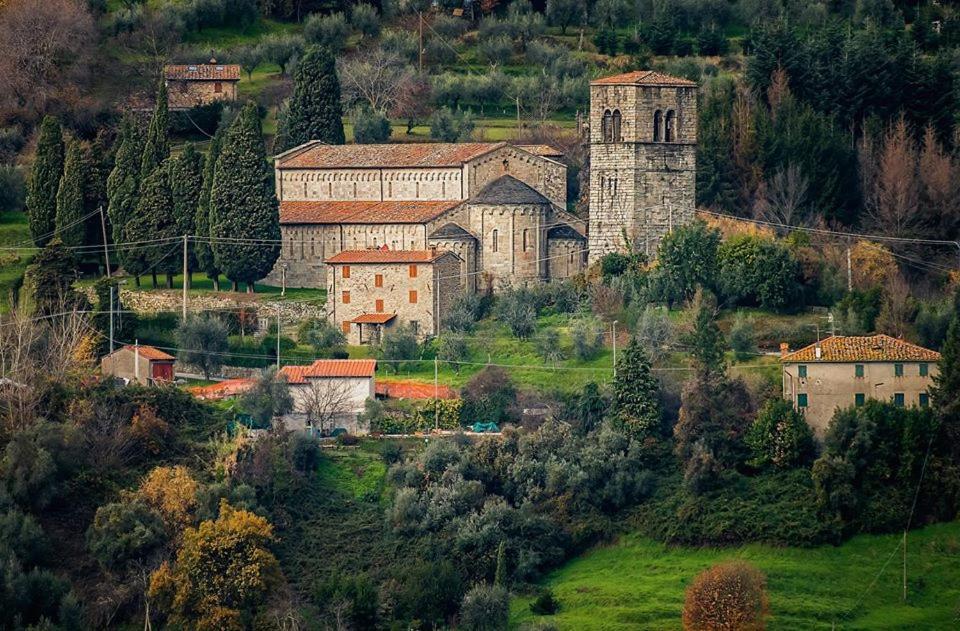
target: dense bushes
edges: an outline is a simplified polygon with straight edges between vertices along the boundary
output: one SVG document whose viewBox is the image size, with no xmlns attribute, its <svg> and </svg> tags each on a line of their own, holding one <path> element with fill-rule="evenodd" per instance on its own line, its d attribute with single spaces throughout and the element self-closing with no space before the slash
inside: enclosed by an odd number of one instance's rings
<svg viewBox="0 0 960 631">
<path fill-rule="evenodd" d="M 684 630 L 693 631 L 708 631 L 720 629 L 763 629 L 765 625 L 764 618 L 769 615 L 769 606 L 766 591 L 766 580 L 763 574 L 753 566 L 743 561 L 730 561 L 715 566 L 697 576 L 686 591 L 683 613 Z"/>
</svg>

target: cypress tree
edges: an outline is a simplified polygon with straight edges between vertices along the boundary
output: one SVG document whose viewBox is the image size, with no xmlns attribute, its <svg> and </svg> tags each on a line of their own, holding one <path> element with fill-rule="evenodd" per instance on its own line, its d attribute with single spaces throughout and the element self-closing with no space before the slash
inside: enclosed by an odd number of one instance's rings
<svg viewBox="0 0 960 631">
<path fill-rule="evenodd" d="M 106 218 L 108 204 L 107 191 L 107 179 L 113 167 L 115 143 L 111 143 L 110 136 L 105 129 L 101 129 L 91 145 L 84 145 L 85 163 L 84 206 L 84 214 L 88 215 L 102 209 Z M 84 242 L 88 244 L 103 245 L 103 238 L 100 214 L 95 214 L 86 221 L 86 236 Z M 107 220 L 108 235 L 111 228 Z"/>
<path fill-rule="evenodd" d="M 140 176 L 144 179 L 150 176 L 156 168 L 170 155 L 169 140 L 169 120 L 166 84 L 161 80 L 157 91 L 155 109 L 147 133 L 140 164 Z"/>
<path fill-rule="evenodd" d="M 278 207 L 271 170 L 266 160 L 259 115 L 256 105 L 251 102 L 246 105 L 227 132 L 216 164 L 210 203 L 210 236 L 215 238 L 272 240 L 272 243 L 243 243 L 227 241 L 213 241 L 212 246 L 217 266 L 233 283 L 246 282 L 248 292 L 253 292 L 253 283 L 267 275 L 273 267 L 279 255 L 280 228 Z"/>
<path fill-rule="evenodd" d="M 203 184 L 204 158 L 191 143 L 186 146 L 183 152 L 171 161 L 170 170 L 170 182 L 173 205 L 173 213 L 178 235 L 193 235 L 195 231 L 196 216 Z M 190 282 L 189 276 L 196 265 L 196 261 L 191 249 L 188 260 L 188 278 L 183 281 Z"/>
<path fill-rule="evenodd" d="M 634 336 L 617 362 L 617 370 L 614 384 L 616 421 L 637 437 L 645 437 L 655 433 L 659 426 L 661 417 L 661 410 L 659 398 L 659 383 L 652 373 L 649 359 L 638 338 Z"/>
<path fill-rule="evenodd" d="M 55 228 L 56 208 L 56 199 L 64 164 L 64 145 L 61 127 L 58 121 L 50 116 L 46 116 L 41 123 L 36 154 L 29 180 L 26 201 L 30 232 L 34 242 L 39 247 L 43 247 L 50 241 Z"/>
<path fill-rule="evenodd" d="M 140 134 L 135 122 L 128 117 L 122 121 L 119 134 L 115 142 L 116 149 L 114 165 L 107 180 L 108 217 L 110 221 L 112 241 L 117 245 L 127 241 L 125 231 L 126 223 L 135 212 L 138 198 L 140 165 L 142 146 Z M 136 286 L 140 286 L 139 274 L 135 265 L 133 268 L 127 267 L 126 272 L 134 274 Z M 127 251 L 122 245 L 117 250 L 125 267 L 127 263 Z"/>
<path fill-rule="evenodd" d="M 195 219 L 195 233 L 198 239 L 194 244 L 194 251 L 198 266 L 213 282 L 215 291 L 220 291 L 219 278 L 220 271 L 217 267 L 210 241 L 204 240 L 210 236 L 210 201 L 216 164 L 227 128 L 226 123 L 221 122 L 210 144 L 209 151 L 204 165 L 203 182 Z"/>
<path fill-rule="evenodd" d="M 25 282 L 29 290 L 35 312 L 40 315 L 49 315 L 79 306 L 81 296 L 71 287 L 75 277 L 77 261 L 69 249 L 65 247 L 58 237 L 54 237 L 35 257 L 25 273 Z"/>
<path fill-rule="evenodd" d="M 333 55 L 327 48 L 313 46 L 308 48 L 298 64 L 294 78 L 294 90 L 277 135 L 276 150 L 281 152 L 312 140 L 318 140 L 331 144 L 344 144 L 345 139 L 342 121 L 342 111 L 340 87 Z"/>
<path fill-rule="evenodd" d="M 55 222 L 57 235 L 65 246 L 74 247 L 83 245 L 85 234 L 85 224 L 80 220 L 84 215 L 84 185 L 86 177 L 85 169 L 86 165 L 85 153 L 82 141 L 73 138 L 68 145 L 63 174 L 60 181 L 56 199 L 56 211 Z"/>
<path fill-rule="evenodd" d="M 699 290 L 692 304 L 694 320 L 692 332 L 687 336 L 687 342 L 691 347 L 691 353 L 696 367 L 699 372 L 723 374 L 725 369 L 725 344 L 723 335 L 718 326 L 715 319 L 715 301 L 710 293 Z"/>
<path fill-rule="evenodd" d="M 172 250 L 180 245 L 172 239 L 177 237 L 177 225 L 171 209 L 173 205 L 170 181 L 170 169 L 171 159 L 168 158 L 143 181 L 136 210 L 126 223 L 125 236 L 130 241 L 171 238 L 170 241 L 125 249 L 124 265 L 132 273 L 141 274 L 149 270 L 155 288 L 157 272 L 167 273 L 167 287 L 172 288 L 172 275 L 179 267 L 180 257 L 173 255 Z"/>
</svg>

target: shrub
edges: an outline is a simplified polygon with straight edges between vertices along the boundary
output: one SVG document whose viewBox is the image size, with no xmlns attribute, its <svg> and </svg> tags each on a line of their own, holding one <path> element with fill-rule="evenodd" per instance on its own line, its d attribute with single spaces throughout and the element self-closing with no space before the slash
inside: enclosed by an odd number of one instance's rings
<svg viewBox="0 0 960 631">
<path fill-rule="evenodd" d="M 745 440 L 754 455 L 749 464 L 758 467 L 771 466 L 780 470 L 809 464 L 814 455 L 815 446 L 812 431 L 803 416 L 794 409 L 792 403 L 782 400 L 770 400 L 761 409 L 746 435 Z"/>
<path fill-rule="evenodd" d="M 487 366 L 471 378 L 464 386 L 462 390 L 462 398 L 464 402 L 463 413 L 463 420 L 468 423 L 483 422 L 494 422 L 499 423 L 507 419 L 507 410 L 516 397 L 516 389 L 508 374 L 501 368 L 493 366 Z"/>
<path fill-rule="evenodd" d="M 393 367 L 394 371 L 398 373 L 403 366 L 405 360 L 412 360 L 417 358 L 419 354 L 419 346 L 416 335 L 412 327 L 408 325 L 401 325 L 387 330 L 382 336 L 377 352 L 378 358 L 385 360 Z"/>
<path fill-rule="evenodd" d="M 461 369 L 461 362 L 466 361 L 469 357 L 469 348 L 466 341 L 463 336 L 455 334 L 449 333 L 439 337 L 437 341 L 437 358 L 446 362 L 450 362 L 455 371 L 459 374 Z"/>
<path fill-rule="evenodd" d="M 513 42 L 508 36 L 499 36 L 488 39 L 481 40 L 478 50 L 481 59 L 492 65 L 501 65 L 507 63 L 513 55 Z"/>
<path fill-rule="evenodd" d="M 500 631 L 507 628 L 509 613 L 509 595 L 503 587 L 497 586 L 477 585 L 467 592 L 463 599 L 460 618 L 460 628 L 469 631 Z"/>
<path fill-rule="evenodd" d="M 709 227 L 702 221 L 698 221 L 669 232 L 661 241 L 658 250 L 658 263 L 663 275 L 665 298 L 671 302 L 683 301 L 692 297 L 699 286 L 708 289 L 714 288 L 718 266 L 718 252 L 721 236 L 719 231 Z"/>
<path fill-rule="evenodd" d="M 128 563 L 146 560 L 150 554 L 160 548 L 166 541 L 163 521 L 156 512 L 141 502 L 133 501 L 107 504 L 98 508 L 86 535 L 88 547 L 95 558 L 106 567 L 114 569 L 121 568 Z"/>
<path fill-rule="evenodd" d="M 496 315 L 511 331 L 513 335 L 521 339 L 525 339 L 531 336 L 536 328 L 536 311 L 535 304 L 529 292 L 522 288 L 507 288 L 501 292 L 496 304 Z"/>
<path fill-rule="evenodd" d="M 727 299 L 739 304 L 756 305 L 769 309 L 782 310 L 796 308 L 800 294 L 798 281 L 799 265 L 789 250 L 783 245 L 771 239 L 750 235 L 731 238 L 718 248 L 719 278 L 720 291 Z"/>
<path fill-rule="evenodd" d="M 354 446 L 359 444 L 359 438 L 352 434 L 347 433 L 343 433 L 338 435 L 336 439 L 338 444 L 342 446 Z"/>
<path fill-rule="evenodd" d="M 355 110 L 352 117 L 354 128 L 354 141 L 359 144 L 371 144 L 384 143 L 389 139 L 392 132 L 390 121 L 383 113 L 375 111 L 368 106 L 361 106 Z"/>
<path fill-rule="evenodd" d="M 753 566 L 743 561 L 730 561 L 716 565 L 698 575 L 686 592 L 683 613 L 684 628 L 693 631 L 714 631 L 719 629 L 756 630 L 765 628 L 765 619 L 769 614 L 765 576 Z"/>
<path fill-rule="evenodd" d="M 187 320 L 177 327 L 175 337 L 179 349 L 177 353 L 180 360 L 200 370 L 206 379 L 221 368 L 224 356 L 229 347 L 227 327 L 218 319 L 211 317 L 189 316 Z"/>
<path fill-rule="evenodd" d="M 529 608 L 532 613 L 536 615 L 553 615 L 559 610 L 559 606 L 551 589 L 543 589 L 538 594 L 536 598 L 530 603 Z"/>
<path fill-rule="evenodd" d="M 16 166 L 10 165 L 0 165 L 0 210 L 5 211 L 18 211 L 23 210 L 26 196 L 26 184 L 22 173 Z"/>
<path fill-rule="evenodd" d="M 365 37 L 376 37 L 380 31 L 380 20 L 375 8 L 369 4 L 363 3 L 358 3 L 352 7 L 350 20 L 353 27 Z"/>
<path fill-rule="evenodd" d="M 744 361 L 757 353 L 757 349 L 755 333 L 755 325 L 753 321 L 745 317 L 741 313 L 737 313 L 735 317 L 734 322 L 729 333 L 728 340 L 733 351 L 737 361 Z"/>
<path fill-rule="evenodd" d="M 475 125 L 471 112 L 454 112 L 445 106 L 435 111 L 429 119 L 430 135 L 431 139 L 447 142 L 455 142 L 468 140 L 472 135 Z"/>
<path fill-rule="evenodd" d="M 334 357 L 336 352 L 344 349 L 346 339 L 342 331 L 325 319 L 308 319 L 301 323 L 297 331 L 297 338 L 300 343 L 310 345 L 318 356 L 325 357 Z"/>
<path fill-rule="evenodd" d="M 304 36 L 308 42 L 324 46 L 336 53 L 343 49 L 350 34 L 350 28 L 342 11 L 327 15 L 313 14 L 304 21 Z"/>
<path fill-rule="evenodd" d="M 573 342 L 574 355 L 577 359 L 583 361 L 593 359 L 603 348 L 604 327 L 600 320 L 591 316 L 587 316 L 576 319 L 572 324 L 571 331 Z"/>
<path fill-rule="evenodd" d="M 542 358 L 545 363 L 556 363 L 564 358 L 564 352 L 560 345 L 560 339 L 559 334 L 554 328 L 549 328 L 542 331 L 536 338 L 536 348 L 538 355 Z"/>
</svg>

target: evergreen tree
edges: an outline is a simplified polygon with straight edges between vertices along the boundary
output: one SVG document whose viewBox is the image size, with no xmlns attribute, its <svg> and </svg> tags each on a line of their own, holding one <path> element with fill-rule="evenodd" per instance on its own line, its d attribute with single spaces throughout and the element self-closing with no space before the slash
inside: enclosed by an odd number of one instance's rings
<svg viewBox="0 0 960 631">
<path fill-rule="evenodd" d="M 70 250 L 55 236 L 35 257 L 25 273 L 25 282 L 29 290 L 35 312 L 42 316 L 60 313 L 68 309 L 80 307 L 81 297 L 71 286 L 76 274 L 77 261 Z"/>
<path fill-rule="evenodd" d="M 212 247 L 217 266 L 235 283 L 246 282 L 248 292 L 253 292 L 253 283 L 269 274 L 279 255 L 280 230 L 278 204 L 274 190 L 273 175 L 267 162 L 262 137 L 260 117 L 256 106 L 252 101 L 245 106 L 226 134 L 216 165 L 210 203 L 210 237 L 215 238 L 268 240 L 273 242 L 246 243 L 231 241 L 214 241 Z"/>
<path fill-rule="evenodd" d="M 72 139 L 68 145 L 63 174 L 60 181 L 56 199 L 56 210 L 55 223 L 57 235 L 65 246 L 74 247 L 83 245 L 85 234 L 85 226 L 81 219 L 84 215 L 84 184 L 86 177 L 84 170 L 86 164 L 84 147 L 80 139 Z"/>
<path fill-rule="evenodd" d="M 116 245 L 126 241 L 126 223 L 135 214 L 138 198 L 140 175 L 140 161 L 142 153 L 142 141 L 138 128 L 132 119 L 126 118 L 122 121 L 119 134 L 114 144 L 116 148 L 114 165 L 107 180 L 108 215 L 111 226 L 111 238 Z M 128 273 L 134 274 L 136 286 L 140 285 L 138 266 L 127 267 L 128 254 L 135 254 L 120 246 L 117 251 L 120 255 L 120 262 L 125 266 Z"/>
<path fill-rule="evenodd" d="M 616 420 L 637 437 L 645 437 L 656 433 L 660 422 L 661 411 L 658 393 L 659 383 L 652 373 L 648 357 L 640 342 L 639 337 L 634 336 L 617 362 L 614 385 Z"/>
<path fill-rule="evenodd" d="M 691 306 L 693 317 L 693 329 L 688 335 L 686 341 L 691 348 L 691 354 L 698 372 L 716 374 L 723 374 L 725 367 L 725 359 L 724 355 L 726 346 L 723 335 L 718 326 L 715 319 L 716 304 L 711 295 L 699 291 Z"/>
<path fill-rule="evenodd" d="M 227 124 L 222 120 L 211 142 L 204 166 L 202 187 L 196 212 L 194 234 L 199 238 L 194 244 L 194 252 L 198 268 L 212 279 L 215 291 L 220 291 L 219 278 L 220 271 L 217 267 L 210 241 L 203 240 L 210 236 L 210 202 L 216 164 L 227 128 Z"/>
<path fill-rule="evenodd" d="M 64 166 L 64 145 L 61 127 L 58 121 L 50 116 L 46 116 L 41 123 L 36 153 L 29 181 L 26 202 L 30 232 L 35 244 L 39 247 L 43 247 L 51 240 L 55 227 L 57 193 Z"/>
<path fill-rule="evenodd" d="M 170 183 L 173 202 L 173 213 L 178 235 L 195 235 L 196 218 L 203 186 L 204 162 L 203 156 L 194 148 L 193 144 L 188 144 L 180 155 L 172 159 L 170 169 Z M 189 283 L 189 276 L 196 267 L 196 260 L 191 247 L 188 262 L 188 278 L 184 281 Z"/>
<path fill-rule="evenodd" d="M 167 238 L 171 240 L 155 244 L 149 244 L 124 249 L 125 255 L 124 264 L 130 273 L 141 274 L 149 270 L 155 287 L 157 272 L 167 272 L 167 287 L 172 289 L 172 273 L 179 269 L 180 257 L 172 255 L 172 250 L 180 245 L 174 240 L 177 236 L 177 225 L 172 211 L 173 201 L 170 182 L 170 158 L 155 169 L 143 182 L 136 210 L 126 223 L 124 232 L 128 241 L 142 241 Z"/>
<path fill-rule="evenodd" d="M 149 177 L 158 166 L 170 155 L 169 140 L 169 120 L 166 84 L 161 80 L 157 91 L 155 109 L 147 133 L 140 164 L 140 174 L 142 179 Z"/>
<path fill-rule="evenodd" d="M 939 372 L 934 378 L 934 386 L 931 391 L 931 395 L 934 407 L 951 429 L 950 433 L 960 439 L 960 290 L 957 288 L 954 298 L 954 314 L 941 351 L 941 359 L 939 363 Z M 956 444 L 960 447 L 960 440 Z"/>
<path fill-rule="evenodd" d="M 501 540 L 498 546 L 495 572 L 494 585 L 502 587 L 506 586 L 508 577 L 507 570 L 506 550 L 505 541 Z"/>
<path fill-rule="evenodd" d="M 282 128 L 278 133 L 278 139 L 283 142 L 274 148 L 278 151 L 283 151 L 312 140 L 318 140 L 331 144 L 343 144 L 345 139 L 342 121 L 342 111 L 340 87 L 333 55 L 327 48 L 313 46 L 308 48 L 298 63 L 294 78 L 294 90 L 282 122 Z"/>
<path fill-rule="evenodd" d="M 104 220 L 109 219 L 106 215 L 109 201 L 107 195 L 107 180 L 113 166 L 116 144 L 111 142 L 110 136 L 106 129 L 101 129 L 91 145 L 84 145 L 85 163 L 84 206 L 85 215 L 95 214 L 87 219 L 85 227 L 86 235 L 84 242 L 90 244 L 103 245 L 103 231 L 101 225 L 100 208 L 104 213 Z M 111 227 L 107 220 L 108 239 Z"/>
</svg>

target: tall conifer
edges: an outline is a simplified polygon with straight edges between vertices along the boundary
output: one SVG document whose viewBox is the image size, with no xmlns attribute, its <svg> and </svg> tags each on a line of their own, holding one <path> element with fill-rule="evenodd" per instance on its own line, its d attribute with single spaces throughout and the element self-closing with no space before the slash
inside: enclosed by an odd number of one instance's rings
<svg viewBox="0 0 960 631">
<path fill-rule="evenodd" d="M 167 92 L 165 84 L 161 81 L 157 91 L 155 107 L 147 133 L 140 165 L 141 178 L 145 180 L 170 154 L 169 141 L 169 121 Z"/>
<path fill-rule="evenodd" d="M 140 177 L 140 165 L 142 153 L 142 140 L 138 128 L 132 119 L 126 117 L 122 122 L 118 136 L 115 142 L 116 149 L 113 169 L 107 179 L 108 214 L 111 226 L 111 234 L 114 244 L 121 244 L 127 241 L 125 233 L 126 222 L 134 215 L 137 206 Z M 127 251 L 125 246 L 117 245 L 120 258 L 128 273 L 134 274 L 137 286 L 139 286 L 139 275 L 136 264 L 132 267 L 127 267 Z"/>
<path fill-rule="evenodd" d="M 170 172 L 170 182 L 173 205 L 173 213 L 178 235 L 195 235 L 195 222 L 203 184 L 204 158 L 194 147 L 191 142 L 176 158 L 171 159 Z M 191 247 L 188 263 L 188 278 L 184 281 L 189 283 L 189 276 L 196 267 L 196 261 Z"/>
<path fill-rule="evenodd" d="M 64 163 L 64 171 L 59 184 L 56 200 L 56 209 L 55 222 L 57 234 L 64 245 L 68 247 L 83 246 L 85 234 L 85 226 L 81 219 L 84 215 L 84 193 L 86 158 L 83 143 L 78 139 L 74 139 L 69 142 Z"/>
<path fill-rule="evenodd" d="M 194 250 L 198 268 L 212 279 L 215 291 L 220 291 L 219 278 L 220 270 L 218 270 L 210 241 L 204 240 L 210 236 L 210 200 L 214 177 L 215 167 L 228 126 L 225 120 L 221 122 L 210 144 L 208 154 L 204 165 L 203 182 L 195 220 L 195 234 L 199 239 L 194 243 Z"/>
<path fill-rule="evenodd" d="M 266 158 L 257 106 L 251 102 L 246 105 L 228 130 L 216 164 L 210 204 L 210 236 L 215 239 L 257 239 L 266 241 L 251 243 L 221 240 L 211 243 L 217 265 L 234 283 L 246 282 L 248 291 L 253 292 L 253 283 L 267 275 L 273 267 L 279 255 L 280 230 L 278 204 L 275 194 L 272 174 Z"/>
<path fill-rule="evenodd" d="M 61 127 L 58 121 L 50 116 L 46 116 L 41 123 L 36 154 L 29 180 L 26 202 L 30 232 L 35 244 L 39 247 L 45 246 L 51 239 L 55 228 L 56 208 L 56 199 L 64 164 L 64 145 Z"/>
<path fill-rule="evenodd" d="M 124 230 L 127 240 L 133 242 L 169 238 L 171 240 L 156 244 L 149 244 L 126 248 L 125 265 L 131 273 L 140 274 L 149 271 L 156 287 L 156 274 L 162 272 L 167 273 L 167 286 L 172 288 L 172 274 L 179 269 L 181 258 L 174 255 L 173 250 L 179 251 L 179 243 L 173 239 L 177 236 L 177 224 L 171 210 L 173 203 L 170 181 L 170 169 L 171 159 L 159 165 L 143 182 L 136 210 L 127 222 Z"/>
<path fill-rule="evenodd" d="M 659 427 L 661 415 L 659 396 L 659 383 L 652 373 L 649 359 L 638 338 L 634 336 L 617 362 L 617 372 L 614 383 L 616 420 L 625 428 L 638 437 L 646 437 L 656 432 Z"/>
<path fill-rule="evenodd" d="M 323 47 L 309 47 L 299 62 L 295 73 L 293 93 L 280 124 L 277 136 L 276 151 L 281 152 L 312 140 L 318 140 L 330 144 L 344 144 L 345 140 L 342 119 L 341 93 L 334 57 L 330 51 Z"/>
</svg>

